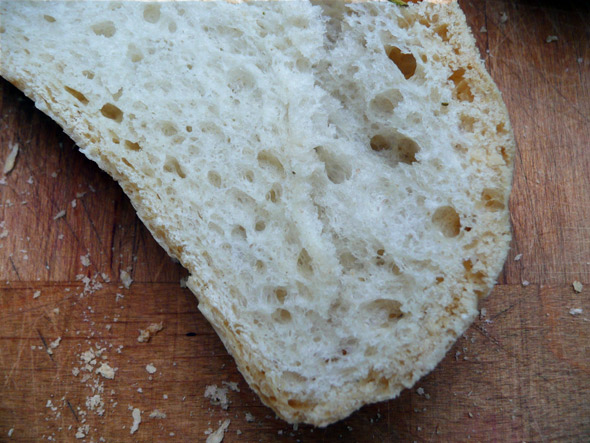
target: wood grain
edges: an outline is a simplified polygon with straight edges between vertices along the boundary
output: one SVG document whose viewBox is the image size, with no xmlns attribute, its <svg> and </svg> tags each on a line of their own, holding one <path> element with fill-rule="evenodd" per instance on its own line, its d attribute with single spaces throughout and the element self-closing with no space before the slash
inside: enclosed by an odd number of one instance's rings
<svg viewBox="0 0 590 443">
<path fill-rule="evenodd" d="M 19 143 L 20 151 L 15 168 L 0 187 L 0 221 L 8 234 L 0 244 L 0 442 L 13 428 L 12 441 L 76 441 L 75 435 L 84 418 L 90 429 L 84 441 L 205 441 L 207 428 L 215 430 L 224 418 L 232 419 L 224 441 L 588 441 L 590 437 L 590 31 L 590 8 L 583 2 L 555 2 L 474 0 L 461 2 L 488 67 L 503 93 L 511 116 L 518 145 L 511 208 L 514 236 L 512 251 L 495 291 L 482 305 L 482 315 L 433 372 L 395 400 L 366 407 L 349 418 L 326 429 L 292 428 L 280 420 L 250 391 L 211 327 L 198 312 L 196 299 L 178 284 L 186 272 L 166 256 L 137 218 L 131 206 L 115 182 L 82 156 L 58 127 L 4 80 L 0 82 L 0 159 L 4 159 L 11 143 Z M 230 406 L 226 411 L 204 397 L 206 386 L 237 381 L 240 392 L 228 391 Z M 80 353 L 99 346 L 106 349 L 92 371 L 73 375 L 71 370 L 82 367 Z M 104 415 L 98 416 L 85 405 L 97 383 L 103 387 Z M 138 330 L 161 320 L 165 328 L 148 343 L 137 343 Z M 103 360 L 118 370 L 111 381 L 94 372 Z M 129 434 L 132 422 L 130 406 L 142 409 L 142 422 L 136 434 Z M 120 271 L 129 269 L 134 282 L 128 290 L 121 286 Z M 83 276 L 101 284 L 99 289 L 84 292 Z M 581 294 L 572 291 L 574 279 L 586 284 Z M 154 408 L 166 413 L 166 419 L 149 419 Z M 151 362 L 158 369 L 150 378 L 145 366 Z M 47 347 L 60 336 L 62 341 L 48 354 Z M 65 216 L 54 221 L 53 216 L 66 209 Z M 545 42 L 550 34 L 558 37 L 557 42 Z M 583 309 L 579 315 L 571 315 L 571 309 Z M 87 267 L 79 257 L 88 255 Z"/>
</svg>

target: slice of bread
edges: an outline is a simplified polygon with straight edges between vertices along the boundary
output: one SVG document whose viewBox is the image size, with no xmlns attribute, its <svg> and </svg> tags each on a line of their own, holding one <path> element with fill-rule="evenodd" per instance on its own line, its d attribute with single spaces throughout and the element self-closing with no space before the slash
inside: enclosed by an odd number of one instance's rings
<svg viewBox="0 0 590 443">
<path fill-rule="evenodd" d="M 484 68 L 458 4 L 411 3 L 407 8 L 391 3 L 258 2 L 239 4 L 216 2 L 1 2 L 1 74 L 27 94 L 75 140 L 81 151 L 117 180 L 158 242 L 190 271 L 189 287 L 199 299 L 199 308 L 214 327 L 252 389 L 285 420 L 323 426 L 345 417 L 366 403 L 393 398 L 435 367 L 476 316 L 478 300 L 489 293 L 506 257 L 510 236 L 508 202 L 515 146 L 507 113 L 499 92 Z"/>
</svg>

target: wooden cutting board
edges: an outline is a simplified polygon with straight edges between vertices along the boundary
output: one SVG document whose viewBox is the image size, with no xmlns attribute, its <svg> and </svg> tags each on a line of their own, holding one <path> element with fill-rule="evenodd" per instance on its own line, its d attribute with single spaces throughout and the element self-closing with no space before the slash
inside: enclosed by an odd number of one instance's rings
<svg viewBox="0 0 590 443">
<path fill-rule="evenodd" d="M 7 157 L 11 143 L 20 144 L 16 165 L 0 186 L 0 400 L 0 441 L 32 441 L 76 441 L 76 433 L 86 441 L 202 441 L 226 419 L 232 420 L 225 434 L 225 442 L 244 441 L 590 441 L 590 8 L 583 2 L 560 2 L 468 0 L 461 1 L 488 68 L 505 96 L 518 144 L 511 208 L 514 240 L 506 266 L 492 295 L 482 303 L 481 317 L 454 346 L 442 363 L 413 389 L 405 391 L 398 399 L 369 406 L 328 429 L 295 428 L 276 418 L 248 388 L 215 333 L 199 313 L 196 299 L 178 284 L 186 271 L 169 259 L 138 220 L 126 197 L 110 178 L 82 156 L 63 131 L 6 81 L 0 81 L 0 160 Z M 209 385 L 227 389 L 228 409 L 213 404 L 204 394 Z M 138 343 L 139 330 L 162 321 L 163 329 L 146 343 Z M 113 380 L 96 373 L 104 362 L 116 370 Z M 141 425 L 131 434 L 133 408 L 141 410 Z M 119 279 L 124 269 L 134 281 L 128 290 Z M 585 284 L 581 294 L 572 289 L 574 280 Z M 149 417 L 155 409 L 167 418 Z M 156 370 L 151 375 L 145 367 L 152 364 Z"/>
</svg>

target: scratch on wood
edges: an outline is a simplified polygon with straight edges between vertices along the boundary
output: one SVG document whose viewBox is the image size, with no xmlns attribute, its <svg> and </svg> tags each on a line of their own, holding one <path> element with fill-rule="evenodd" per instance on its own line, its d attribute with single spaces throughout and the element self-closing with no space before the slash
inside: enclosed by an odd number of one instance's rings
<svg viewBox="0 0 590 443">
<path fill-rule="evenodd" d="M 479 332 L 488 340 L 499 348 L 504 352 L 509 355 L 509 356 L 514 357 L 514 355 L 503 347 L 503 346 L 499 341 L 480 325 L 474 325 L 475 329 Z"/>
<path fill-rule="evenodd" d="M 37 329 L 38 334 L 46 350 L 47 354 L 52 361 L 53 361 L 53 357 L 47 344 L 39 329 Z"/>
<path fill-rule="evenodd" d="M 16 267 L 14 262 L 13 261 L 12 257 L 9 257 L 9 260 L 13 269 L 15 272 L 19 281 L 23 281 L 22 280 L 17 268 Z"/>
<path fill-rule="evenodd" d="M 79 419 L 74 409 L 69 401 L 70 400 L 66 400 L 68 406 L 73 415 L 77 422 L 79 422 Z"/>
</svg>

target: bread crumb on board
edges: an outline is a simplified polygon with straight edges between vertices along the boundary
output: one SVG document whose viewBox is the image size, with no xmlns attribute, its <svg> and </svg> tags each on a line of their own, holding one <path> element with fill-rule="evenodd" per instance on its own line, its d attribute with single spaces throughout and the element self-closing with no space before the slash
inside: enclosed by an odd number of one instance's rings
<svg viewBox="0 0 590 443">
<path fill-rule="evenodd" d="M 518 254 L 514 257 L 514 261 L 520 261 L 523 255 L 524 254 L 520 253 Z"/>
<path fill-rule="evenodd" d="M 141 412 L 138 408 L 134 408 L 132 412 L 132 416 L 133 420 L 132 426 L 130 430 L 130 434 L 134 434 L 138 429 L 141 422 Z"/>
<path fill-rule="evenodd" d="M 6 158 L 4 163 L 3 172 L 5 175 L 11 172 L 15 165 L 16 159 L 19 151 L 19 147 L 18 143 L 14 144 L 10 143 L 9 146 L 10 151 L 9 152 Z"/>
<path fill-rule="evenodd" d="M 226 419 L 217 430 L 209 435 L 206 440 L 206 443 L 220 443 L 224 440 L 225 432 L 229 426 L 231 422 L 230 419 Z"/>
<path fill-rule="evenodd" d="M 550 35 L 546 37 L 546 43 L 557 42 L 559 40 L 558 36 L 554 35 Z"/>
<path fill-rule="evenodd" d="M 35 291 L 33 295 L 33 299 L 35 299 L 41 296 L 41 292 L 42 291 L 39 290 Z"/>
<path fill-rule="evenodd" d="M 110 379 L 114 379 L 115 375 L 115 369 L 106 363 L 101 363 L 101 365 L 96 371 L 96 373 L 101 375 L 105 378 Z"/>
<path fill-rule="evenodd" d="M 570 315 L 574 316 L 581 315 L 583 313 L 583 309 L 579 308 L 573 308 L 569 310 Z"/>
<path fill-rule="evenodd" d="M 140 333 L 137 339 L 138 342 L 142 343 L 150 341 L 151 337 L 155 335 L 164 328 L 163 321 L 159 323 L 153 323 L 148 326 L 145 330 L 141 329 L 139 331 Z"/>
<path fill-rule="evenodd" d="M 581 293 L 583 289 L 583 285 L 582 283 L 578 281 L 574 281 L 572 285 L 575 292 L 580 293 Z"/>
<path fill-rule="evenodd" d="M 123 285 L 128 290 L 133 282 L 133 280 L 128 271 L 124 270 L 120 270 L 120 278 Z"/>
<path fill-rule="evenodd" d="M 60 210 L 53 218 L 53 220 L 57 220 L 64 217 L 66 215 L 66 211 L 64 210 Z"/>
<path fill-rule="evenodd" d="M 209 398 L 212 405 L 218 405 L 222 407 L 222 409 L 227 410 L 229 405 L 229 401 L 227 397 L 228 388 L 218 388 L 216 384 L 207 386 L 204 394 L 205 398 Z"/>
<path fill-rule="evenodd" d="M 86 255 L 80 256 L 80 261 L 82 265 L 82 266 L 86 267 L 90 266 L 91 262 L 90 261 L 90 254 L 89 251 Z"/>
<path fill-rule="evenodd" d="M 150 413 L 149 418 L 156 419 L 164 419 L 167 417 L 166 413 L 163 412 L 157 409 L 155 409 Z"/>
<path fill-rule="evenodd" d="M 157 370 L 157 368 L 151 363 L 149 363 L 145 368 L 148 373 L 150 374 L 154 374 Z"/>
<path fill-rule="evenodd" d="M 14 433 L 14 428 L 11 428 L 8 432 L 7 434 L 9 438 L 12 437 L 13 431 Z"/>
</svg>

